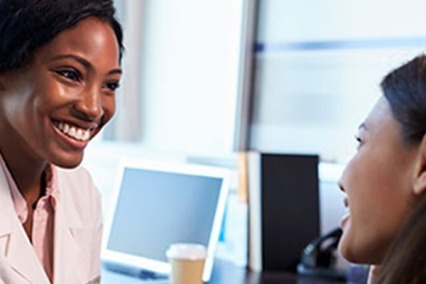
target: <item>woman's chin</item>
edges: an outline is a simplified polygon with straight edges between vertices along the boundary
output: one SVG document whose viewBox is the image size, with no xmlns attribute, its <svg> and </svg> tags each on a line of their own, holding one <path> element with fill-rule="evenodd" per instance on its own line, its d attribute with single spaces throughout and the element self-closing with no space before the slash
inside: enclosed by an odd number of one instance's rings
<svg viewBox="0 0 426 284">
<path fill-rule="evenodd" d="M 344 237 L 343 234 L 339 242 L 338 249 L 339 254 L 346 260 L 352 263 L 354 263 L 354 256 L 351 249 L 350 250 L 350 246 L 348 246 L 347 242 Z"/>
<path fill-rule="evenodd" d="M 338 250 L 341 256 L 348 261 L 352 263 L 359 263 L 363 262 L 360 259 L 360 254 L 359 256 L 360 251 L 355 244 L 354 237 L 352 233 L 351 235 L 350 224 L 350 220 L 349 218 L 345 219 L 344 226 L 342 223 L 342 227 L 343 233 L 340 239 L 338 246 Z"/>
<path fill-rule="evenodd" d="M 362 240 L 356 240 L 353 235 L 350 234 L 350 230 L 348 230 L 343 232 L 343 234 L 339 242 L 338 249 L 340 255 L 346 260 L 351 263 L 364 264 L 378 264 L 381 262 L 382 254 L 375 249 L 371 248 L 367 243 L 363 243 Z"/>
<path fill-rule="evenodd" d="M 71 155 L 67 155 L 66 157 L 60 157 L 62 158 L 57 157 L 50 162 L 57 166 L 62 168 L 71 169 L 75 168 L 80 165 L 83 159 L 83 154 L 78 154 L 80 155 L 75 154 Z"/>
</svg>

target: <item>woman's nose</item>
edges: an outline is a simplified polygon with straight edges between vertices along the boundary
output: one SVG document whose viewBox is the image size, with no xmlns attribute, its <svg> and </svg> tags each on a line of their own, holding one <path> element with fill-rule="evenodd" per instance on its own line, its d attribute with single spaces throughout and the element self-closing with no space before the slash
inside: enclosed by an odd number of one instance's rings
<svg viewBox="0 0 426 284">
<path fill-rule="evenodd" d="M 82 93 L 78 100 L 75 102 L 74 108 L 80 116 L 84 119 L 93 121 L 101 118 L 104 112 L 102 102 L 102 97 L 100 91 L 94 88 L 90 88 Z"/>
<path fill-rule="evenodd" d="M 345 183 L 346 183 L 345 181 L 347 173 L 348 166 L 346 166 L 341 175 L 337 183 L 337 184 L 339 188 L 342 192 L 345 192 Z"/>
<path fill-rule="evenodd" d="M 344 192 L 345 191 L 344 188 L 342 178 L 340 178 L 338 182 L 338 186 L 340 190 Z"/>
</svg>

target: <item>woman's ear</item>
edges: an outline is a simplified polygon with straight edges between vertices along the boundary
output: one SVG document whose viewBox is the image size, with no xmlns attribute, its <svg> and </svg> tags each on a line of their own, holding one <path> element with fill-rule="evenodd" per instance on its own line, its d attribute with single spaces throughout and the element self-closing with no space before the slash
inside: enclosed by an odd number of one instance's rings
<svg viewBox="0 0 426 284">
<path fill-rule="evenodd" d="M 425 192 L 426 192 L 426 134 L 425 134 L 422 139 L 419 146 L 418 153 L 418 157 L 416 168 L 416 177 L 413 189 L 415 194 L 419 195 Z"/>
</svg>

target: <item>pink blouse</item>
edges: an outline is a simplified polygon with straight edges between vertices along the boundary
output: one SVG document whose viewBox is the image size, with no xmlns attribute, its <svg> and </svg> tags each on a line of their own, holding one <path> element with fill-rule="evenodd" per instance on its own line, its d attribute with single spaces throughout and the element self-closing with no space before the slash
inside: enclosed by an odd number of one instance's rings
<svg viewBox="0 0 426 284">
<path fill-rule="evenodd" d="M 53 241 L 54 215 L 56 200 L 57 188 L 53 186 L 53 175 L 50 165 L 46 170 L 46 192 L 44 196 L 39 199 L 35 206 L 33 214 L 32 234 L 32 245 L 51 283 L 53 278 Z M 0 166 L 5 174 L 11 193 L 15 210 L 18 217 L 21 223 L 24 224 L 28 217 L 28 210 L 27 203 L 18 188 L 3 159 L 0 154 Z"/>
</svg>

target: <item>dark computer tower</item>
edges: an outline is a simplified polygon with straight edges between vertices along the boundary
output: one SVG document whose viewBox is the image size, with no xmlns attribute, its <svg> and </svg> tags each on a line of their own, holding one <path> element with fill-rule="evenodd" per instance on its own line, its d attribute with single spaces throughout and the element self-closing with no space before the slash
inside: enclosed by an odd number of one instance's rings
<svg viewBox="0 0 426 284">
<path fill-rule="evenodd" d="M 254 244 L 250 241 L 249 257 L 260 257 L 255 255 L 250 255 L 253 246 L 259 246 L 261 258 L 260 270 L 267 271 L 287 271 L 296 272 L 302 251 L 308 243 L 320 235 L 319 188 L 318 167 L 319 157 L 315 155 L 300 155 L 288 154 L 254 153 L 258 157 L 249 159 L 249 176 L 259 174 L 255 183 L 249 181 L 249 190 L 260 190 L 255 196 L 249 192 L 249 197 L 258 196 L 261 200 L 249 200 L 249 208 L 253 209 L 253 203 L 258 202 L 260 210 L 252 210 L 248 211 L 251 220 L 254 214 L 261 214 L 258 229 L 261 236 L 261 244 Z M 250 236 L 254 235 L 252 230 L 257 227 L 250 226 Z M 254 168 L 250 163 L 258 163 Z M 250 259 L 248 263 L 253 263 Z"/>
</svg>

